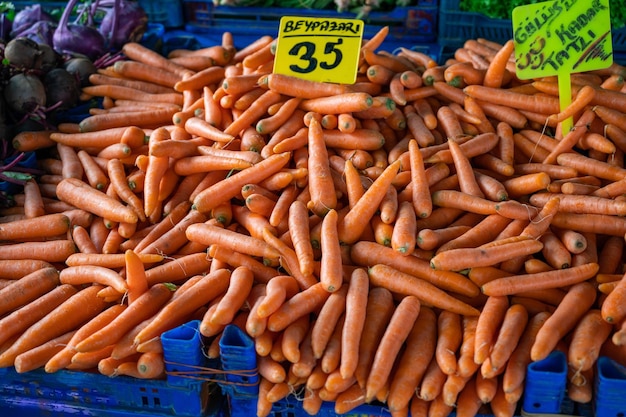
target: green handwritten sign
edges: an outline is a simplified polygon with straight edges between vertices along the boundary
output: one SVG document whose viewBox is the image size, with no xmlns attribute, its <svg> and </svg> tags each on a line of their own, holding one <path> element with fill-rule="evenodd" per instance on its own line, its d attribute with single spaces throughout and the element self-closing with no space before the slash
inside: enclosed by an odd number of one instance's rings
<svg viewBox="0 0 626 417">
<path fill-rule="evenodd" d="M 605 0 L 554 0 L 518 7 L 513 10 L 512 21 L 515 44 L 516 72 L 519 79 L 527 79 L 558 75 L 560 98 L 560 105 L 562 109 L 571 103 L 571 93 L 570 74 L 600 69 L 610 66 L 613 60 L 609 2 Z M 563 126 L 565 133 L 571 128 L 571 120 L 567 120 Z"/>
<path fill-rule="evenodd" d="M 356 19 L 324 18 L 283 16 L 280 21 L 278 39 L 273 72 L 315 81 L 351 84 L 355 82 L 364 27 L 363 21 Z"/>
</svg>

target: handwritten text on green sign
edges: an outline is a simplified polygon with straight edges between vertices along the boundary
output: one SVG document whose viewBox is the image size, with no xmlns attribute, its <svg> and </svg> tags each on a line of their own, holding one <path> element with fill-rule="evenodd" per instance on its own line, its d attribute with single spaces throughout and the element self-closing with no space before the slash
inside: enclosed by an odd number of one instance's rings
<svg viewBox="0 0 626 417">
<path fill-rule="evenodd" d="M 610 28 L 610 16 L 608 0 L 557 0 L 516 7 L 512 15 L 517 71 L 519 77 L 525 79 L 541 76 L 548 76 L 566 72 L 582 72 L 608 67 L 612 61 L 612 42 Z"/>
</svg>

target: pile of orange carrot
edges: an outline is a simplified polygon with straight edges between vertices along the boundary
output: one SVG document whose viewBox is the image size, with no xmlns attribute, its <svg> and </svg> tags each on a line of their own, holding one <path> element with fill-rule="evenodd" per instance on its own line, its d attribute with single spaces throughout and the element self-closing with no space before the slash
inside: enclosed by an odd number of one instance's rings
<svg viewBox="0 0 626 417">
<path fill-rule="evenodd" d="M 220 332 L 231 323 L 244 329 L 254 340 L 260 377 L 257 416 L 268 415 L 274 402 L 300 391 L 303 410 L 315 416 L 323 401 L 333 401 L 338 414 L 377 400 L 395 416 L 470 416 L 486 412 L 502 417 L 515 415 L 521 405 L 527 364 L 562 349 L 569 363 L 567 395 L 576 402 L 592 401 L 595 361 L 602 354 L 626 365 L 626 279 L 624 275 L 624 240 L 626 233 L 626 103 L 625 68 L 615 64 L 607 69 L 572 75 L 574 97 L 568 109 L 560 110 L 557 79 L 517 80 L 511 40 L 502 46 L 484 39 L 469 40 L 445 64 L 405 47 L 393 54 L 379 49 L 387 28 L 363 43 L 357 82 L 352 85 L 312 82 L 272 73 L 275 40 L 267 35 L 237 51 L 228 32 L 220 44 L 193 51 L 178 50 L 165 57 L 131 42 L 122 49 L 127 58 L 93 75 L 83 96 L 103 98 L 103 105 L 78 124 L 62 123 L 55 132 L 22 134 L 13 141 L 18 150 L 37 150 L 43 175 L 28 183 L 0 219 L 0 366 L 19 370 L 97 369 L 105 375 L 162 378 L 165 374 L 160 334 L 192 319 L 200 319 L 209 357 L 218 357 Z M 573 116 L 574 129 L 561 132 L 561 121 Z"/>
</svg>

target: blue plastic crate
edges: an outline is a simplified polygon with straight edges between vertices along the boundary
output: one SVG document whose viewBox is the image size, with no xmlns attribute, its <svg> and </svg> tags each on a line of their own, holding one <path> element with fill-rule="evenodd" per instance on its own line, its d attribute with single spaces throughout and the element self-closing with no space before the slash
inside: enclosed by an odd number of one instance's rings
<svg viewBox="0 0 626 417">
<path fill-rule="evenodd" d="M 564 353 L 560 351 L 553 351 L 548 357 L 540 361 L 534 362 L 528 366 L 526 382 L 524 392 L 523 409 L 528 412 L 535 413 L 558 413 L 561 409 L 561 405 L 564 399 L 567 380 L 567 361 Z"/>
<path fill-rule="evenodd" d="M 185 29 L 189 32 L 196 34 L 214 34 L 218 40 L 224 32 L 232 32 L 237 48 L 242 47 L 261 36 L 268 35 L 277 37 L 280 17 L 287 15 L 309 17 L 355 18 L 356 14 L 345 12 L 340 13 L 333 10 L 319 10 L 300 8 L 214 6 L 212 0 L 183 0 L 183 5 L 185 20 Z M 435 2 L 433 5 L 420 5 L 412 7 L 397 7 L 387 12 L 378 11 L 372 12 L 365 18 L 364 39 L 369 38 L 384 26 L 389 26 L 390 32 L 381 48 L 387 50 L 392 51 L 400 46 L 411 47 L 415 45 L 432 43 L 436 42 L 437 31 L 438 7 Z"/>
<path fill-rule="evenodd" d="M 194 320 L 163 333 L 161 337 L 161 341 L 164 351 L 165 368 L 167 376 L 167 380 L 170 385 L 181 386 L 186 386 L 190 384 L 196 384 L 200 381 L 214 380 L 217 377 L 212 370 L 216 370 L 219 365 L 219 361 L 209 360 L 205 354 L 204 343 L 204 339 L 199 330 L 200 320 Z"/>
<path fill-rule="evenodd" d="M 73 415 L 102 417 L 143 416 L 161 417 L 172 416 L 216 417 L 221 415 L 224 398 L 217 384 L 212 382 L 205 372 L 198 378 L 186 378 L 177 371 L 186 371 L 180 368 L 181 364 L 187 364 L 191 367 L 198 363 L 206 371 L 205 365 L 212 365 L 205 360 L 196 322 L 191 322 L 167 332 L 162 340 L 164 351 L 164 357 L 176 362 L 167 365 L 172 374 L 161 380 L 142 380 L 126 376 L 108 377 L 95 372 L 64 370 L 49 374 L 40 369 L 20 374 L 13 368 L 0 368 L 0 415 L 25 417 L 36 416 L 61 417 Z M 198 375 L 197 369 L 193 374 Z"/>
<path fill-rule="evenodd" d="M 184 25 L 183 13 L 181 0 L 137 0 L 148 16 L 148 22 L 162 24 L 167 28 L 176 28 Z"/>
<path fill-rule="evenodd" d="M 100 374 L 78 371 L 62 371 L 52 374 L 46 374 L 42 369 L 19 374 L 12 368 L 1 368 L 0 379 L 2 386 L 0 393 L 0 415 L 11 415 L 38 415 L 57 415 L 122 416 L 141 415 L 158 417 L 167 415 L 194 416 L 207 415 L 210 396 L 210 388 L 208 384 L 199 382 L 188 386 L 174 386 L 163 380 L 139 380 L 131 377 L 121 376 L 111 378 Z"/>
<path fill-rule="evenodd" d="M 600 357 L 596 365 L 595 394 L 595 412 L 598 417 L 622 417 L 626 415 L 626 403 L 625 399 L 626 391 L 626 367 L 625 367 L 606 357 Z"/>
<path fill-rule="evenodd" d="M 470 39 L 483 38 L 502 43 L 505 42 L 513 37 L 513 32 L 511 19 L 502 19 L 492 18 L 477 12 L 469 12 L 460 10 L 460 0 L 440 0 L 438 26 L 438 44 L 445 50 L 455 49 L 463 45 L 466 40 Z M 626 52 L 626 26 L 625 27 L 612 31 L 613 45 L 613 50 L 617 52 Z"/>
</svg>

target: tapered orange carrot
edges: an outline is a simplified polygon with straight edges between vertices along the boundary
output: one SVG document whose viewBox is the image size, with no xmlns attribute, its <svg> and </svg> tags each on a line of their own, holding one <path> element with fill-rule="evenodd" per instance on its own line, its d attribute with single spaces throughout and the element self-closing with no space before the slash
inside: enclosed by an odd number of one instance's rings
<svg viewBox="0 0 626 417">
<path fill-rule="evenodd" d="M 408 146 L 409 152 L 411 169 L 412 193 L 412 201 L 415 212 L 417 216 L 423 218 L 427 217 L 431 214 L 433 207 L 431 196 L 427 184 L 427 180 L 425 168 L 422 156 L 417 145 L 417 141 L 410 141 Z"/>
<path fill-rule="evenodd" d="M 312 324 L 311 331 L 311 346 L 314 355 L 317 359 L 321 359 L 340 321 L 346 309 L 346 301 L 348 289 L 346 286 L 343 286 L 328 297 L 321 308 L 315 320 Z"/>
<path fill-rule="evenodd" d="M 613 289 L 604 300 L 601 307 L 601 311 L 603 319 L 610 323 L 620 323 L 626 315 L 626 312 L 623 305 L 623 300 L 626 293 L 626 280 L 622 277 Z"/>
<path fill-rule="evenodd" d="M 217 306 L 210 319 L 211 322 L 219 324 L 228 324 L 233 320 L 237 312 L 243 305 L 253 286 L 254 276 L 251 270 L 246 267 L 241 266 L 234 269 L 231 275 L 228 289 L 217 305 Z"/>
<path fill-rule="evenodd" d="M 264 179 L 283 168 L 289 160 L 290 154 L 285 152 L 280 154 L 275 154 L 256 164 L 251 167 L 238 172 L 210 186 L 197 194 L 193 200 L 193 204 L 196 210 L 203 212 L 207 212 L 217 205 L 234 197 L 240 192 L 242 186 L 246 184 L 259 182 Z"/>
<path fill-rule="evenodd" d="M 390 320 L 390 322 L 378 346 L 366 384 L 366 401 L 371 401 L 384 384 L 389 377 L 394 362 L 400 350 L 402 345 L 408 336 L 419 313 L 421 303 L 415 296 L 405 296 L 396 308 Z"/>
<path fill-rule="evenodd" d="M 54 288 L 60 283 L 59 278 L 59 273 L 54 267 L 50 267 L 34 271 L 21 278 L 11 285 L 0 290 L 0 294 L 3 300 L 2 306 L 0 309 L 0 314 L 4 314 L 31 302 Z"/>
<path fill-rule="evenodd" d="M 138 221 L 138 217 L 133 210 L 114 199 L 88 185 L 81 180 L 73 178 L 66 178 L 57 185 L 56 190 L 59 199 L 75 206 L 113 221 L 133 223 Z"/>
<path fill-rule="evenodd" d="M 320 307 L 331 294 L 323 288 L 322 284 L 318 283 L 302 291 L 291 298 L 269 317 L 268 322 L 268 328 L 272 331 L 278 331 L 283 329 L 293 321 L 303 315 L 311 312 Z"/>
<path fill-rule="evenodd" d="M 577 371 L 584 371 L 590 369 L 596 361 L 600 353 L 601 346 L 607 339 L 611 335 L 612 325 L 603 319 L 600 310 L 591 308 L 587 313 L 586 312 L 573 329 L 572 336 L 567 356 L 569 364 Z"/>
<path fill-rule="evenodd" d="M 457 352 L 462 343 L 462 339 L 463 333 L 461 315 L 446 310 L 440 312 L 437 318 L 437 337 L 434 354 L 434 357 L 438 364 L 440 369 L 447 375 L 451 375 L 458 374 L 457 369 Z"/>
<path fill-rule="evenodd" d="M 273 73 L 266 76 L 267 87 L 270 89 L 282 94 L 304 98 L 304 99 L 338 95 L 350 91 L 349 87 L 346 85 L 310 81 L 287 75 Z"/>
<path fill-rule="evenodd" d="M 324 139 L 321 125 L 314 119 L 312 119 L 308 131 L 308 146 L 309 150 L 308 169 L 311 174 L 309 177 L 309 188 L 311 195 L 311 200 L 307 207 L 321 217 L 324 217 L 329 210 L 336 208 L 337 202 L 336 192 L 329 165 L 328 153 Z"/>
<path fill-rule="evenodd" d="M 463 248 L 451 249 L 439 252 L 432 258 L 430 264 L 434 269 L 449 270 L 462 270 L 467 268 L 485 266 L 490 266 L 506 260 L 535 253 L 540 252 L 543 247 L 543 242 L 529 238 L 520 239 L 500 245 L 482 246 L 475 248 Z"/>
<path fill-rule="evenodd" d="M 341 250 L 337 232 L 338 216 L 337 211 L 332 209 L 327 212 L 322 221 L 321 234 L 321 238 L 320 281 L 329 292 L 333 292 L 337 290 L 342 286 L 343 280 L 343 273 L 341 257 Z"/>
<path fill-rule="evenodd" d="M 569 268 L 550 271 L 532 274 L 517 275 L 509 277 L 498 278 L 483 285 L 481 290 L 488 295 L 503 295 L 514 294 L 521 291 L 563 287 L 561 286 L 571 285 L 582 282 L 594 276 L 600 267 L 595 263 L 589 263 Z"/>
<path fill-rule="evenodd" d="M 77 285 L 92 283 L 97 283 L 106 286 L 111 286 L 122 294 L 126 292 L 128 288 L 126 282 L 117 271 L 103 267 L 92 265 L 84 265 L 80 266 L 73 266 L 62 269 L 59 275 L 60 282 L 68 284 Z"/>
<path fill-rule="evenodd" d="M 526 374 L 528 364 L 531 362 L 530 351 L 538 330 L 543 325 L 545 321 L 551 314 L 547 312 L 540 312 L 529 318 L 529 321 L 523 333 L 517 346 L 511 355 L 507 363 L 502 379 L 502 387 L 505 392 L 513 392 L 515 389 L 523 384 Z"/>
<path fill-rule="evenodd" d="M 418 278 L 382 264 L 377 264 L 369 268 L 370 282 L 375 285 L 380 285 L 392 291 L 407 295 L 414 295 L 426 303 L 445 309 L 462 314 L 471 315 L 476 315 L 478 311 L 474 308 L 430 284 Z"/>
<path fill-rule="evenodd" d="M 561 338 L 568 332 L 573 329 L 578 320 L 587 312 L 595 300 L 597 294 L 592 289 L 592 284 L 585 282 L 581 282 L 571 286 L 566 295 L 554 312 L 545 322 L 537 333 L 530 352 L 531 358 L 534 361 L 544 359 L 554 349 Z"/>
</svg>

